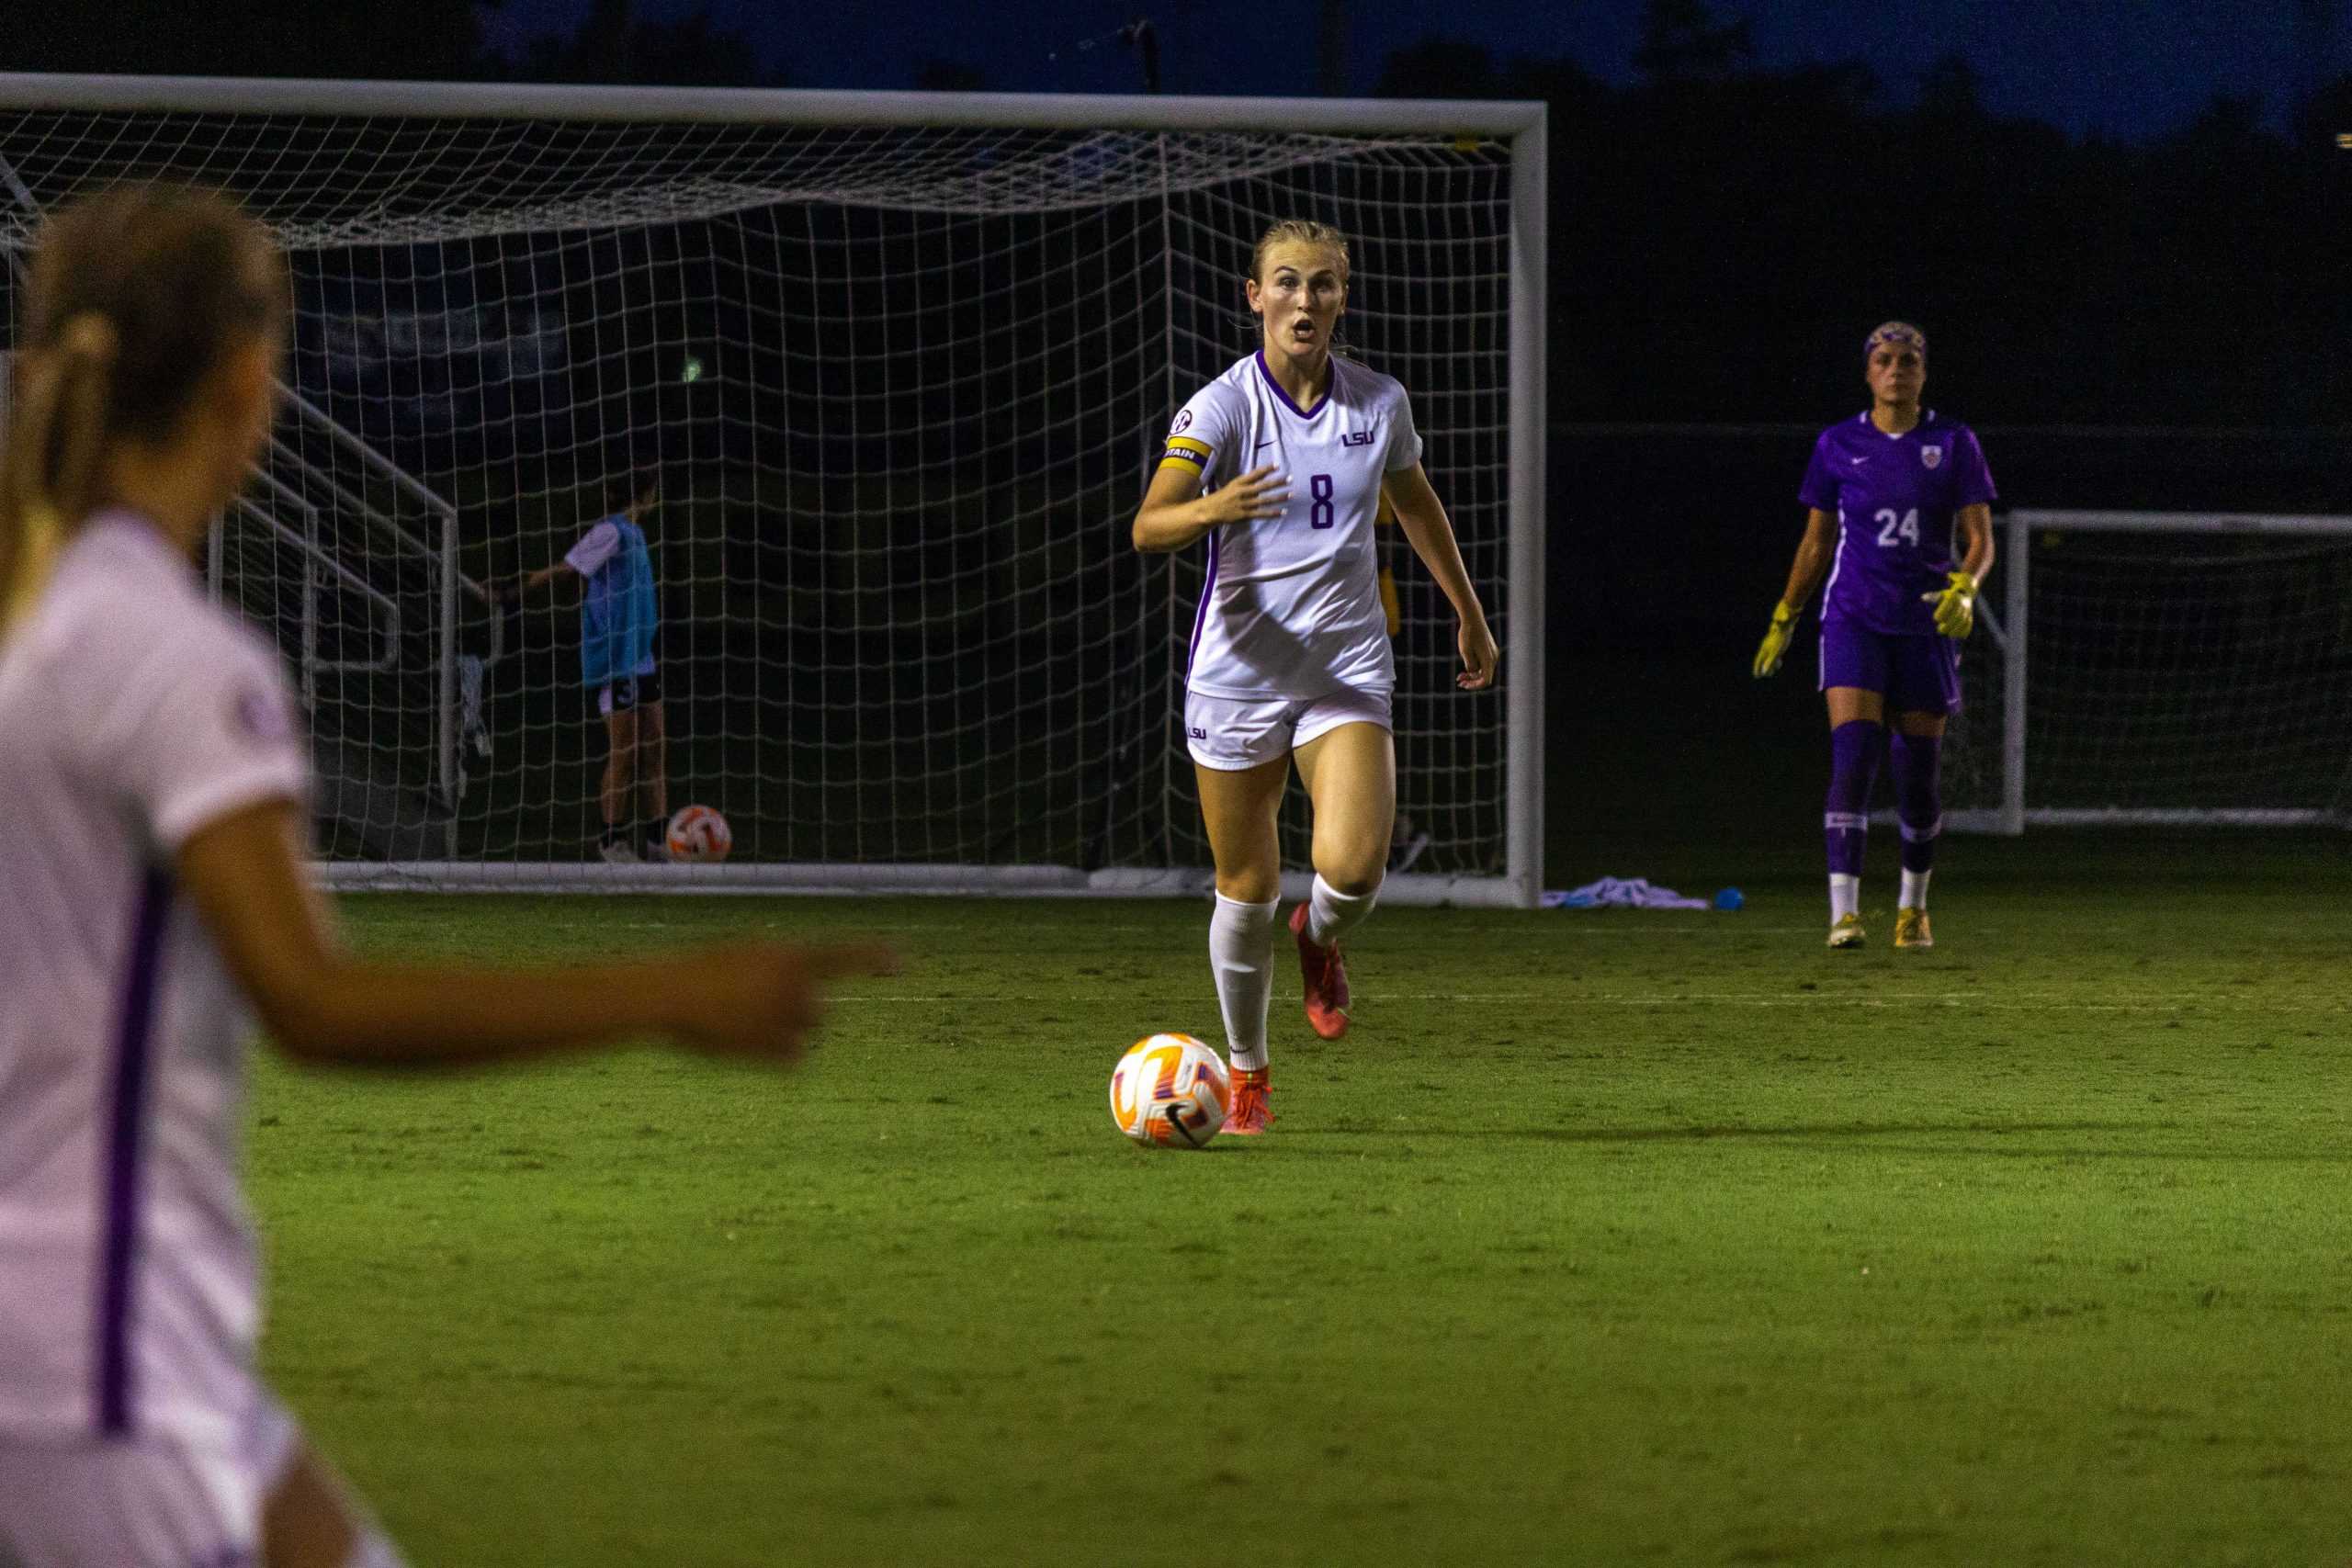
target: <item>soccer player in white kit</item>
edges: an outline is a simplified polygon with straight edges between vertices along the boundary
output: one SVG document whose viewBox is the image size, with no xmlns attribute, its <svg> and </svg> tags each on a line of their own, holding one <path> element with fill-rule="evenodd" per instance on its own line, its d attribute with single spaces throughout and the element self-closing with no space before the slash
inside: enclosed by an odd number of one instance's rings
<svg viewBox="0 0 2352 1568">
<path fill-rule="evenodd" d="M 1325 1040 L 1345 1033 L 1350 994 L 1340 942 L 1371 911 L 1382 881 L 1395 822 L 1394 664 L 1378 584 L 1374 522 L 1385 489 L 1407 537 L 1457 613 L 1462 689 L 1489 686 L 1499 657 L 1445 513 L 1421 466 L 1422 444 L 1399 382 L 1333 350 L 1334 332 L 1346 306 L 1349 258 L 1344 236 L 1323 223 L 1291 219 L 1272 225 L 1257 243 L 1245 291 L 1261 324 L 1261 346 L 1194 395 L 1178 414 L 1132 530 L 1136 549 L 1161 552 L 1208 540 L 1208 576 L 1193 630 L 1183 719 L 1216 873 L 1209 948 L 1236 1084 L 1227 1133 L 1261 1134 L 1272 1123 L 1266 1032 L 1281 869 L 1276 814 L 1294 759 L 1312 806 L 1313 895 L 1292 912 L 1309 1024 Z"/>
<path fill-rule="evenodd" d="M 286 266 L 262 231 L 219 198 L 177 187 L 132 185 L 67 208 L 44 228 L 27 291 L 0 496 L 0 790 L 13 815 L 0 840 L 0 1563 L 9 1568 L 390 1568 L 399 1558 L 256 1376 L 257 1247 L 236 1172 L 247 1005 L 294 1057 L 393 1068 L 476 1063 L 653 1033 L 726 1055 L 788 1061 L 816 1021 L 823 978 L 886 962 L 879 952 L 744 945 L 649 964 L 533 973 L 401 968 L 355 963 L 343 950 L 302 863 L 308 750 L 276 651 L 207 601 L 191 562 L 210 519 L 234 497 L 267 434 L 286 331 Z"/>
</svg>

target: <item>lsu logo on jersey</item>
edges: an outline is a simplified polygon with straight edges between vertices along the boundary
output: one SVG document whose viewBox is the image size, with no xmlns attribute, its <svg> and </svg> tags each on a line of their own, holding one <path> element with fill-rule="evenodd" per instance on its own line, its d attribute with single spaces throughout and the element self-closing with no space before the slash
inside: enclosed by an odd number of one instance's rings
<svg viewBox="0 0 2352 1568">
<path fill-rule="evenodd" d="M 1945 451 L 1941 446 L 1923 446 L 1920 449 L 1921 459 L 1925 467 L 1929 469 L 1937 469 L 1942 459 Z"/>
<path fill-rule="evenodd" d="M 1350 432 L 1342 436 L 1341 442 L 1342 447 L 1357 447 L 1370 446 L 1375 438 L 1375 432 L 1371 430 Z"/>
</svg>

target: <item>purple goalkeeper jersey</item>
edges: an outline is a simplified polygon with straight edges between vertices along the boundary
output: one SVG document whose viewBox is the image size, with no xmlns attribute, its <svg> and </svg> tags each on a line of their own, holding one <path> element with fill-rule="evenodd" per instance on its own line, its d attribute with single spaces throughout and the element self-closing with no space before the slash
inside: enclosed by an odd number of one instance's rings
<svg viewBox="0 0 2352 1568">
<path fill-rule="evenodd" d="M 1799 496 L 1802 502 L 1837 519 L 1838 540 L 1821 618 L 1890 635 L 1934 635 L 1933 606 L 1924 596 L 1941 592 L 1953 568 L 1954 516 L 1960 507 L 1993 502 L 1996 491 L 1974 432 L 1929 410 L 1910 432 L 1890 436 L 1874 426 L 1868 412 L 1827 428 L 1818 436 Z"/>
</svg>

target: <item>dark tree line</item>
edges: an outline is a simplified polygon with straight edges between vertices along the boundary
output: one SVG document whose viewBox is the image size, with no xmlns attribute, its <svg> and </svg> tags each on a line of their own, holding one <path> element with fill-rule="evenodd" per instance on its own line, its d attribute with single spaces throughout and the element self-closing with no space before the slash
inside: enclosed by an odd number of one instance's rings
<svg viewBox="0 0 2352 1568">
<path fill-rule="evenodd" d="M 1860 334 L 1885 315 L 1918 319 L 1937 344 L 1938 390 L 1982 422 L 2329 425 L 2344 419 L 2327 363 L 2352 326 L 2352 294 L 2339 279 L 2352 237 L 2352 154 L 2335 143 L 2352 125 L 2352 76 L 2339 79 L 2298 106 L 2290 132 L 2267 129 L 2260 103 L 2219 97 L 2188 127 L 2144 144 L 2072 139 L 2045 122 L 1992 113 L 1965 59 L 1940 60 L 1905 103 L 1858 61 L 1759 69 L 1747 25 L 1696 0 L 1650 0 L 1632 85 L 1607 83 L 1569 57 L 1497 60 L 1476 44 L 1435 37 L 1390 56 L 1376 90 L 1391 96 L 1543 98 L 1551 107 L 1554 417 L 1587 421 L 1809 420 L 1852 400 Z M 497 55 L 484 46 L 493 0 L 435 0 L 321 8 L 308 0 L 119 0 L 104 8 L 23 7 L 10 18 L 11 70 L 777 85 L 787 73 L 707 8 L 666 21 L 625 0 L 595 0 L 577 31 Z M 968 90 L 988 85 L 970 66 L 934 57 L 917 68 L 916 86 Z"/>
<path fill-rule="evenodd" d="M 12 6 L 6 23 L 6 68 L 11 71 L 392 80 L 492 80 L 734 86 L 782 85 L 785 73 L 765 60 L 745 32 L 718 24 L 707 5 L 673 20 L 649 14 L 631 0 L 591 0 L 588 14 L 570 36 L 539 36 L 510 54 L 488 47 L 486 20 L 498 10 L 498 0 L 417 0 L 321 6 L 315 0 L 219 0 L 201 6 L 180 0 L 111 0 L 107 6 Z"/>
<path fill-rule="evenodd" d="M 1895 106 L 1868 66 L 1850 62 L 1759 71 L 1743 23 L 1720 23 L 1693 0 L 1654 3 L 1634 85 L 1611 85 L 1566 58 L 1496 61 L 1475 45 L 1435 38 L 1391 57 L 1378 88 L 1385 96 L 1542 98 L 1551 108 L 1554 417 L 1594 421 L 1811 420 L 1859 398 L 1859 341 L 1883 316 L 1918 320 L 1936 344 L 1937 390 L 1984 423 L 2340 424 L 2341 394 L 2323 365 L 2352 330 L 2352 301 L 2336 262 L 2352 240 L 2352 153 L 2336 147 L 2336 132 L 2352 130 L 2352 77 L 2341 78 L 2298 107 L 2290 132 L 2267 130 L 2260 103 L 2221 97 L 2181 130 L 2143 144 L 2071 139 L 2048 123 L 1992 113 L 1965 59 L 1950 55 L 1928 71 L 1914 104 Z"/>
<path fill-rule="evenodd" d="M 16 5 L 6 12 L 6 69 L 25 72 L 379 79 L 453 79 L 475 74 L 482 60 L 481 8 L 472 0 L 403 0 L 399 4 L 357 4 L 322 7 L 313 0 L 221 0 L 216 4 L 189 4 L 183 0 L 118 0 L 111 4 Z"/>
</svg>

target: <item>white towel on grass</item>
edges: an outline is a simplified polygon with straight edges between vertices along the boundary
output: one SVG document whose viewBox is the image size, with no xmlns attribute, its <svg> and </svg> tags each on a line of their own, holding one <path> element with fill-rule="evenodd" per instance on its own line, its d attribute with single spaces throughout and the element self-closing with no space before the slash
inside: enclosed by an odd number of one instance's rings
<svg viewBox="0 0 2352 1568">
<path fill-rule="evenodd" d="M 1605 877 L 1567 892 L 1547 891 L 1540 895 L 1540 906 L 1548 908 L 1588 908 L 1610 907 L 1685 909 L 1708 909 L 1708 900 L 1682 896 L 1672 889 L 1657 886 L 1642 878 L 1626 879 Z"/>
</svg>

